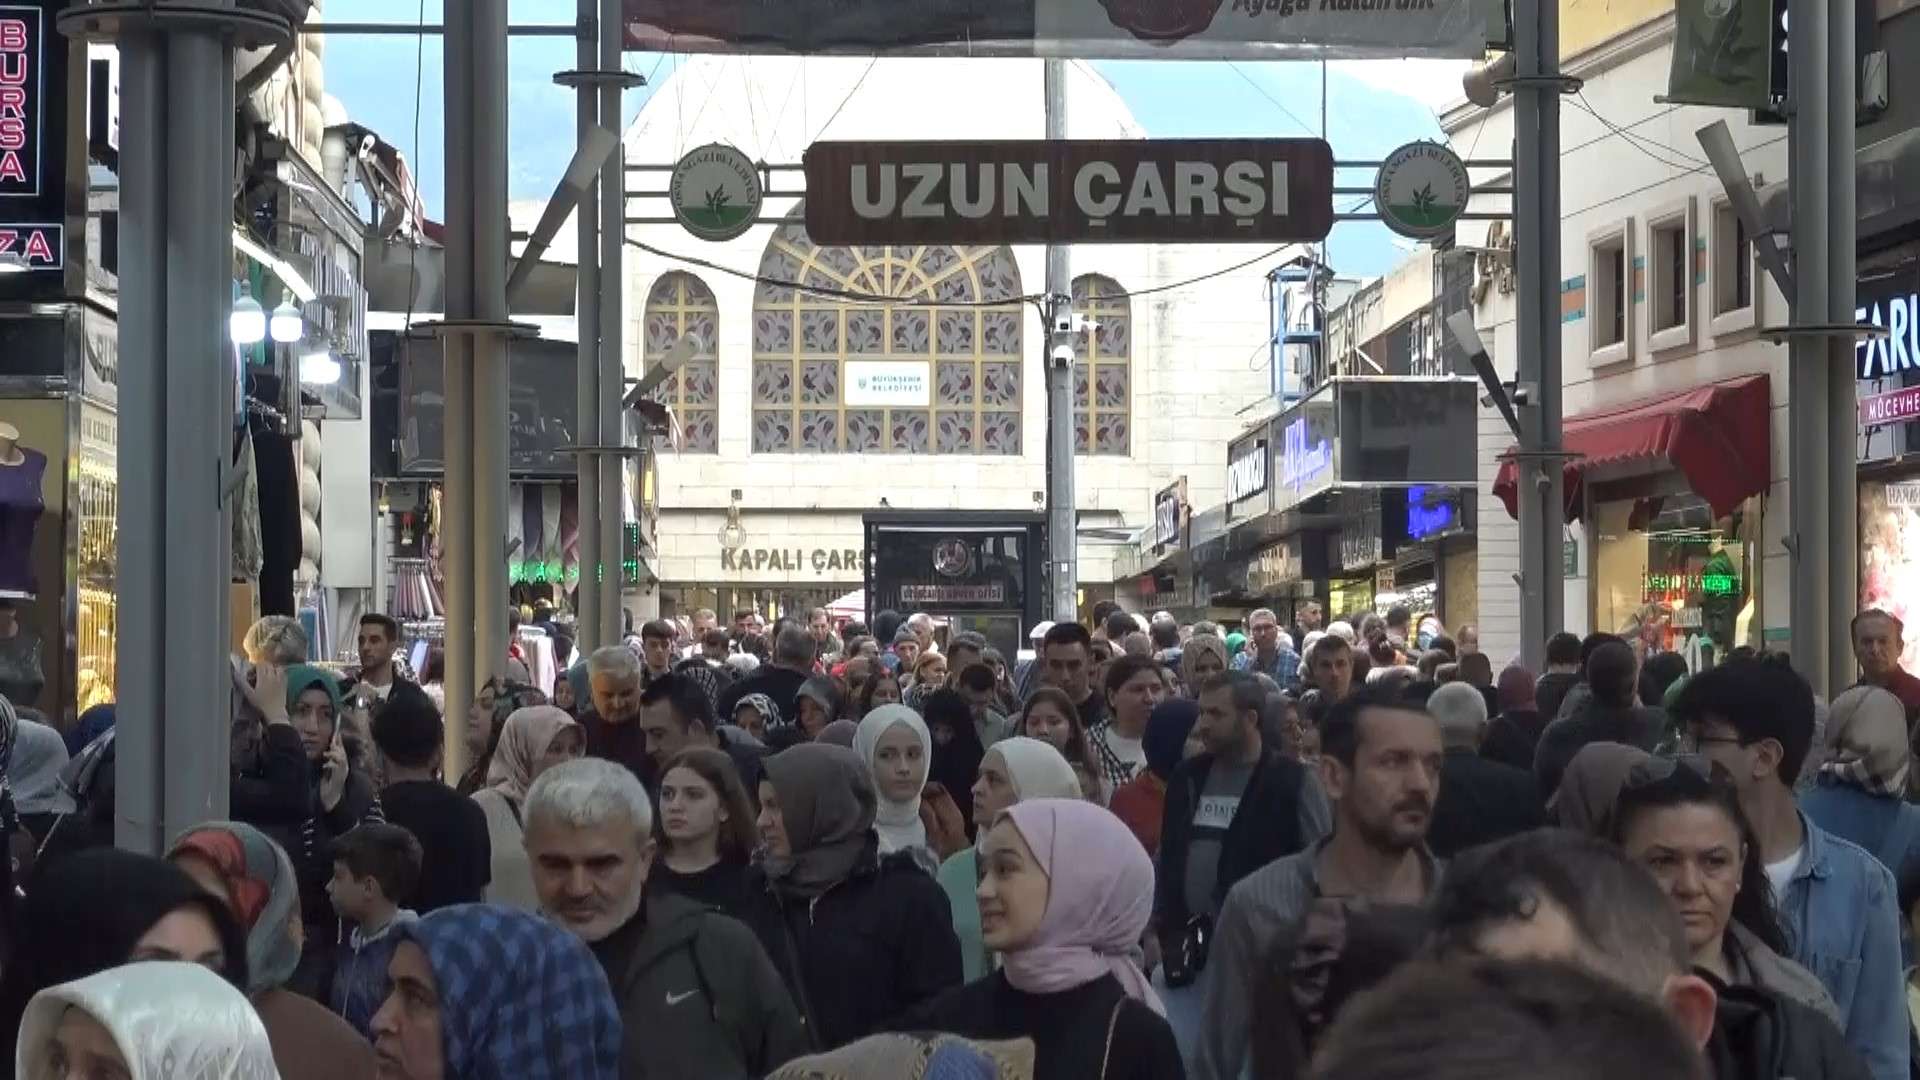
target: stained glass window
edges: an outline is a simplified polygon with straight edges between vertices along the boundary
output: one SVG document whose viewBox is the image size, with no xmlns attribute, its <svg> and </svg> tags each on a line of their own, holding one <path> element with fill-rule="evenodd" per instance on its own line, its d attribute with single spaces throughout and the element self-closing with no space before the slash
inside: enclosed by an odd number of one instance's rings
<svg viewBox="0 0 1920 1080">
<path fill-rule="evenodd" d="M 645 309 L 643 356 L 648 365 L 685 335 L 696 342 L 692 356 L 652 396 L 672 408 L 683 432 L 682 450 L 697 453 L 718 452 L 718 306 L 712 291 L 695 276 L 682 272 L 671 272 L 661 277 L 650 292 Z M 661 449 L 670 448 L 662 435 Z"/>
<path fill-rule="evenodd" d="M 793 282 L 824 291 L 814 292 L 764 282 L 757 287 L 753 325 L 752 448 L 754 452 L 1020 454 L 1023 312 L 1018 269 L 1006 247 L 895 246 L 819 247 L 810 240 L 797 213 L 776 232 L 763 258 L 759 274 L 772 282 Z M 896 399 L 873 391 L 867 379 L 886 375 Z M 924 406 L 911 400 L 915 379 L 927 390 Z M 862 296 L 890 297 L 899 303 L 863 301 Z"/>
<path fill-rule="evenodd" d="M 1072 288 L 1073 309 L 1096 324 L 1087 334 L 1076 336 L 1074 344 L 1076 360 L 1074 373 L 1076 449 L 1079 454 L 1129 455 L 1131 442 L 1131 323 L 1130 300 L 1114 280 L 1094 274 L 1075 279 Z"/>
</svg>

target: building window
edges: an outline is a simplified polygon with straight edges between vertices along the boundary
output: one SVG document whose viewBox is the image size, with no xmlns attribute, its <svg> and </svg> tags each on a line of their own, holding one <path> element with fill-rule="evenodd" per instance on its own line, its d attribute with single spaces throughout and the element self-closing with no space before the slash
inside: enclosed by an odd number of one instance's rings
<svg viewBox="0 0 1920 1080">
<path fill-rule="evenodd" d="M 1122 288 L 1110 278 L 1090 274 L 1072 282 L 1073 310 L 1094 324 L 1087 334 L 1075 337 L 1075 420 L 1077 453 L 1124 456 L 1130 454 L 1131 412 L 1131 302 Z"/>
<path fill-rule="evenodd" d="M 799 211 L 774 234 L 761 263 L 753 323 L 752 451 L 763 453 L 939 453 L 1017 455 L 1021 452 L 1023 311 L 1018 270 L 1009 248 L 928 246 L 819 247 L 807 236 Z M 863 300 L 874 295 L 892 302 Z"/>
<path fill-rule="evenodd" d="M 1694 228 L 1692 202 L 1689 198 L 1658 209 L 1648 215 L 1648 265 L 1647 298 L 1649 306 L 1649 351 L 1657 352 L 1692 346 L 1693 342 L 1693 288 L 1695 281 Z"/>
<path fill-rule="evenodd" d="M 1709 225 L 1708 293 L 1711 300 L 1710 331 L 1715 337 L 1751 329 L 1756 325 L 1758 306 L 1756 292 L 1756 259 L 1753 238 L 1728 201 L 1721 199 L 1712 204 Z"/>
<path fill-rule="evenodd" d="M 718 306 L 712 291 L 695 276 L 680 271 L 663 275 L 650 291 L 645 309 L 643 359 L 649 365 L 684 336 L 695 342 L 693 354 L 674 375 L 654 391 L 653 397 L 671 408 L 681 430 L 680 448 L 691 453 L 716 453 L 718 449 Z M 663 450 L 671 445 L 664 434 L 657 440 Z"/>
<path fill-rule="evenodd" d="M 1589 365 L 1597 367 L 1630 360 L 1632 355 L 1631 285 L 1632 249 L 1629 223 L 1623 221 L 1589 235 L 1588 245 L 1587 315 L 1590 331 Z"/>
</svg>

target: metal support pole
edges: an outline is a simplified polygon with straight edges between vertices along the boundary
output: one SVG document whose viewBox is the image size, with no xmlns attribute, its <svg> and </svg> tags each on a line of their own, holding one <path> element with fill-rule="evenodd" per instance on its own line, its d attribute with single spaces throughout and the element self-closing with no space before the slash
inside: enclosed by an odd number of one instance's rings
<svg viewBox="0 0 1920 1080">
<path fill-rule="evenodd" d="M 575 212 L 578 256 L 575 321 L 577 340 L 577 398 L 576 445 L 602 445 L 599 435 L 598 305 L 600 292 L 597 179 L 583 192 Z M 577 457 L 579 578 L 576 597 L 578 648 L 583 655 L 606 643 L 600 636 L 600 595 L 591 575 L 601 559 L 598 514 L 600 503 L 598 457 L 584 450 Z M 590 82 L 582 81 L 576 87 L 576 126 L 578 145 L 583 148 L 598 125 L 598 92 Z M 598 63 L 598 37 L 584 29 L 593 25 L 598 0 L 578 0 L 578 13 L 584 27 L 577 44 L 577 67 L 582 71 L 592 70 Z"/>
<path fill-rule="evenodd" d="M 623 344 L 625 201 L 624 134 L 621 84 L 610 80 L 601 84 L 599 106 L 602 126 L 622 136 L 622 141 L 602 169 L 599 190 L 601 198 L 599 301 L 598 401 L 599 409 L 597 446 L 618 446 L 626 442 L 622 413 L 626 370 Z M 599 482 L 599 622 L 601 643 L 620 642 L 622 627 L 622 537 L 626 504 L 622 457 L 614 454 L 597 455 Z M 599 67 L 603 73 L 620 72 L 623 63 L 624 25 L 621 0 L 600 0 Z"/>
<path fill-rule="evenodd" d="M 1522 603 L 1520 625 L 1523 662 L 1532 670 L 1544 670 L 1546 639 L 1563 628 L 1565 511 L 1562 461 L 1549 455 L 1561 448 L 1562 386 L 1560 323 L 1560 110 L 1558 10 L 1555 0 L 1524 0 L 1514 5 L 1516 59 L 1514 184 L 1517 270 L 1524 297 L 1518 308 L 1516 379 L 1537 388 L 1537 404 L 1520 409 L 1521 450 L 1546 456 L 1520 458 L 1518 490 Z"/>
<path fill-rule="evenodd" d="M 445 387 L 443 520 L 447 523 L 443 561 L 446 585 L 446 711 L 449 716 L 464 717 L 481 681 L 476 646 L 475 546 L 472 526 L 475 495 L 475 464 L 473 450 L 473 337 L 453 331 L 442 336 Z M 445 319 L 472 320 L 475 312 L 474 177 L 467 165 L 473 158 L 475 117 L 472 97 L 474 54 L 473 5 L 460 2 L 448 5 L 445 45 L 445 146 L 446 150 Z M 445 733 L 444 774 L 457 777 L 467 765 L 464 725 L 449 724 Z M 505 613 L 492 612 L 495 621 Z"/>
<path fill-rule="evenodd" d="M 1833 527 L 1827 465 L 1829 436 L 1827 363 L 1833 351 L 1827 338 L 1797 334 L 1789 338 L 1789 418 L 1791 543 L 1790 602 L 1791 651 L 1796 666 L 1817 689 L 1829 687 L 1828 617 L 1834 598 L 1824 560 L 1833 557 Z M 1831 265 L 1829 219 L 1828 159 L 1830 150 L 1828 98 L 1831 91 L 1828 36 L 1839 14 L 1829 10 L 1830 0 L 1791 0 L 1790 100 L 1789 145 L 1795 294 L 1792 305 L 1792 324 L 1807 326 L 1834 322 L 1825 275 Z M 1849 219 L 1846 236 L 1851 247 L 1852 225 Z M 1847 128 L 1851 129 L 1852 113 L 1847 109 Z"/>
<path fill-rule="evenodd" d="M 1828 427 L 1826 471 L 1830 532 L 1824 551 L 1829 562 L 1829 602 L 1826 612 L 1828 679 L 1825 689 L 1829 701 L 1855 680 L 1858 669 L 1852 650 L 1850 622 L 1859 600 L 1857 482 L 1854 433 L 1857 429 L 1854 339 L 1836 336 L 1825 338 L 1825 410 Z M 1828 146 L 1826 216 L 1829 250 L 1825 276 L 1829 322 L 1845 324 L 1854 321 L 1857 276 L 1856 83 L 1856 0 L 1827 0 L 1828 73 L 1826 120 Z"/>
<path fill-rule="evenodd" d="M 1078 619 L 1075 409 L 1072 361 L 1057 362 L 1054 353 L 1073 344 L 1071 335 L 1057 332 L 1060 320 L 1071 312 L 1071 250 L 1064 244 L 1049 244 L 1046 250 L 1047 328 L 1046 380 L 1048 413 L 1046 475 L 1052 618 L 1060 623 Z M 1067 139 L 1066 63 L 1060 59 L 1044 60 L 1045 135 L 1048 140 Z"/>
<path fill-rule="evenodd" d="M 118 577 L 120 632 L 115 644 L 126 720 L 120 738 L 115 840 L 121 848 L 159 854 L 169 840 L 194 823 L 226 816 L 229 796 L 228 741 L 219 734 L 230 722 L 227 591 L 230 574 L 230 509 L 224 488 L 231 471 L 234 381 L 226 330 L 231 304 L 233 45 L 226 28 L 213 21 L 174 22 L 162 8 L 122 31 L 123 86 L 131 96 L 122 151 L 123 259 L 118 331 L 128 398 L 121 413 L 119 469 L 125 479 L 116 522 L 124 543 Z M 175 625 L 176 612 L 201 613 L 191 632 Z"/>
<path fill-rule="evenodd" d="M 472 57 L 469 88 L 472 153 L 468 167 L 472 170 L 472 279 L 474 318 L 496 328 L 478 330 L 471 339 L 472 375 L 473 514 L 472 519 L 475 681 L 505 674 L 507 650 L 508 569 L 506 551 L 510 432 L 506 281 L 508 261 L 508 0 L 471 0 Z"/>
</svg>

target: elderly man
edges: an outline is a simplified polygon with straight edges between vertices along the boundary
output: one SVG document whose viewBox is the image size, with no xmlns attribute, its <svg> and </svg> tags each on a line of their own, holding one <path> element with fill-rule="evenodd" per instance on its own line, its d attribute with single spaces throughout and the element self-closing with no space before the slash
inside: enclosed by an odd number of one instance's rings
<svg viewBox="0 0 1920 1080">
<path fill-rule="evenodd" d="M 934 637 L 935 624 L 931 616 L 923 612 L 918 612 L 910 616 L 905 625 L 911 630 L 917 642 L 920 654 L 940 652 L 940 648 Z"/>
<path fill-rule="evenodd" d="M 1248 616 L 1247 625 L 1253 648 L 1234 659 L 1234 669 L 1268 675 L 1284 688 L 1294 682 L 1298 676 L 1301 658 L 1295 651 L 1291 641 L 1281 630 L 1277 616 L 1272 610 L 1263 608 L 1254 611 Z"/>
<path fill-rule="evenodd" d="M 1440 787 L 1428 836 L 1429 846 L 1438 857 L 1450 858 L 1460 851 L 1518 834 L 1545 824 L 1544 807 L 1531 772 L 1483 758 L 1479 751 L 1489 723 L 1484 696 L 1471 684 L 1456 682 L 1441 686 L 1430 696 L 1427 707 L 1438 722 L 1444 749 Z"/>
<path fill-rule="evenodd" d="M 621 1076 L 627 1080 L 760 1077 L 810 1048 L 801 1019 L 778 973 L 751 930 L 735 920 L 684 897 L 668 894 L 646 897 L 645 884 L 655 852 L 652 810 L 647 792 L 629 771 L 595 759 L 578 759 L 550 768 L 537 779 L 526 797 L 524 842 L 541 905 L 548 917 L 586 943 L 604 969 L 622 1019 Z"/>
<path fill-rule="evenodd" d="M 1852 622 L 1852 637 L 1855 654 L 1863 673 L 1862 682 L 1888 690 L 1900 699 L 1907 713 L 1909 726 L 1920 720 L 1920 678 L 1904 670 L 1899 664 L 1905 648 L 1903 623 L 1895 616 L 1881 609 L 1869 609 L 1858 614 Z"/>
<path fill-rule="evenodd" d="M 586 736 L 586 752 L 590 756 L 608 759 L 627 766 L 639 778 L 644 780 L 654 776 L 653 763 L 648 753 L 645 733 L 639 722 L 645 678 L 640 659 L 626 645 L 610 645 L 597 650 L 587 659 L 590 704 L 578 717 Z"/>
</svg>

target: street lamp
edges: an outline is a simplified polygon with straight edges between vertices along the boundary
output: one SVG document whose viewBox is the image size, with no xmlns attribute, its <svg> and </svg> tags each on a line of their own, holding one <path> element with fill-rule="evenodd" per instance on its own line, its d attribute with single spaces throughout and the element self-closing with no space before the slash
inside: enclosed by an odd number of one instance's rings
<svg viewBox="0 0 1920 1080">
<path fill-rule="evenodd" d="M 270 336 L 275 343 L 290 344 L 300 341 L 304 332 L 304 319 L 300 309 L 290 301 L 283 301 L 272 313 L 269 325 Z"/>
<path fill-rule="evenodd" d="M 263 307 L 251 296 L 250 287 L 243 283 L 241 287 L 241 296 L 236 302 L 230 315 L 230 336 L 235 343 L 244 346 L 251 346 L 265 340 L 268 329 L 266 316 Z"/>
</svg>

